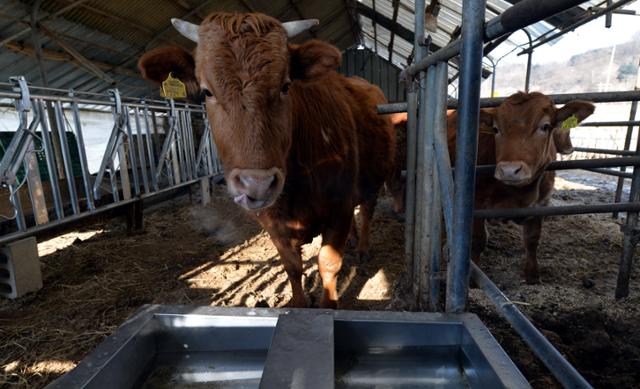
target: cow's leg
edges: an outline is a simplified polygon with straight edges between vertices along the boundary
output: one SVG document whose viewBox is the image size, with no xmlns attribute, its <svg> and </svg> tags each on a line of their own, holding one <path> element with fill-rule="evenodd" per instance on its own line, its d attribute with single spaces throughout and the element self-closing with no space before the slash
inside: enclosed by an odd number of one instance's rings
<svg viewBox="0 0 640 389">
<path fill-rule="evenodd" d="M 526 259 L 524 269 L 524 273 L 525 281 L 529 284 L 534 284 L 539 282 L 539 272 L 537 260 L 537 249 L 541 235 L 542 221 L 542 217 L 534 217 L 527 220 L 523 223 L 523 237 L 526 253 Z"/>
<path fill-rule="evenodd" d="M 358 259 L 368 261 L 371 259 L 370 244 L 370 239 L 371 223 L 375 209 L 377 197 L 374 197 L 367 200 L 360 205 L 361 224 L 360 235 L 357 250 Z"/>
<path fill-rule="evenodd" d="M 292 290 L 292 297 L 287 306 L 304 308 L 308 306 L 308 302 L 305 295 L 302 285 L 302 280 L 303 268 L 300 248 L 292 246 L 287 240 L 272 240 L 280 256 L 284 268 L 287 274 Z"/>
<path fill-rule="evenodd" d="M 319 307 L 336 309 L 338 300 L 337 285 L 337 277 L 342 265 L 343 253 L 343 249 L 349 230 L 349 224 L 344 223 L 332 226 L 322 234 L 322 246 L 318 255 L 318 267 L 323 285 L 323 295 Z M 349 220 L 347 217 L 343 220 Z"/>
<path fill-rule="evenodd" d="M 487 232 L 485 219 L 474 219 L 473 225 L 472 236 L 472 240 L 471 257 L 473 261 L 477 264 L 479 264 L 481 254 L 486 246 L 487 242 Z"/>
</svg>

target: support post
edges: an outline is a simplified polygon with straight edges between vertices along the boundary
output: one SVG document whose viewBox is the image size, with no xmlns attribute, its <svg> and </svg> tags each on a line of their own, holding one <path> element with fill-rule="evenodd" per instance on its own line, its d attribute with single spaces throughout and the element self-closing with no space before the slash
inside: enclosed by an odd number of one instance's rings
<svg viewBox="0 0 640 389">
<path fill-rule="evenodd" d="M 454 211 L 453 235 L 458 239 L 453 248 L 453 256 L 447 274 L 447 285 L 446 308 L 447 312 L 462 312 L 466 308 L 468 288 L 471 241 L 472 218 L 474 203 L 475 177 L 475 168 L 477 152 L 480 88 L 483 48 L 485 0 L 464 0 L 463 5 L 462 37 L 459 100 L 459 111 L 456 148 Z"/>
</svg>

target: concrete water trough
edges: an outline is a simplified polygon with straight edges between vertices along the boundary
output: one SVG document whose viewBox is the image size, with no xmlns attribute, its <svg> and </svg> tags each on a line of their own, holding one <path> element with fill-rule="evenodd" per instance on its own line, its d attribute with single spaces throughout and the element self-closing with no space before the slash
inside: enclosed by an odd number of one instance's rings
<svg viewBox="0 0 640 389">
<path fill-rule="evenodd" d="M 100 345 L 73 370 L 52 383 L 49 388 L 297 388 L 399 388 L 422 387 L 454 388 L 529 388 L 528 383 L 479 319 L 473 314 L 444 314 L 436 313 L 339 311 L 299 309 L 225 308 L 151 305 L 143 307 Z"/>
</svg>

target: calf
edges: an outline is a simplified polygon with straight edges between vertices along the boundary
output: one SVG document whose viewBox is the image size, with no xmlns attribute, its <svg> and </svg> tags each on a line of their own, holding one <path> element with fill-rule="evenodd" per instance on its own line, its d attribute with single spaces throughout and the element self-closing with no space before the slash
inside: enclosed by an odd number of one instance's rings
<svg viewBox="0 0 640 389">
<path fill-rule="evenodd" d="M 558 110 L 549 97 L 537 92 L 527 93 L 519 92 L 509 97 L 497 108 L 481 110 L 479 127 L 477 165 L 496 165 L 494 177 L 478 176 L 476 180 L 475 209 L 492 208 L 516 208 L 547 205 L 554 183 L 555 175 L 554 171 L 545 171 L 546 166 L 555 159 L 557 152 L 569 153 L 573 151 L 568 130 L 561 129 L 563 121 L 574 115 L 579 123 L 594 112 L 595 106 L 589 102 L 576 100 L 568 103 Z M 541 232 L 542 217 L 531 217 L 515 221 L 523 226 L 523 237 L 526 254 L 524 277 L 527 283 L 536 283 L 540 280 L 536 254 Z M 478 262 L 487 240 L 485 219 L 475 219 L 473 227 L 472 259 Z M 457 117 L 457 111 L 448 111 L 448 146 L 452 161 L 455 160 Z M 404 187 L 396 182 L 391 185 L 397 189 L 394 193 L 394 200 L 398 209 L 404 209 Z M 406 114 L 395 115 L 393 121 L 399 131 L 406 127 Z"/>
<path fill-rule="evenodd" d="M 214 13 L 208 16 L 199 26 L 175 19 L 173 23 L 182 34 L 197 42 L 193 64 L 181 54 L 177 57 L 155 53 L 166 68 L 194 74 L 200 90 L 206 97 L 206 106 L 214 137 L 224 167 L 228 190 L 235 202 L 253 216 L 269 234 L 278 251 L 292 287 L 291 306 L 307 306 L 307 301 L 302 286 L 301 246 L 321 233 L 322 245 L 318 255 L 318 267 L 324 290 L 320 306 L 335 308 L 338 300 L 336 281 L 341 266 L 344 247 L 352 222 L 354 206 L 363 205 L 363 228 L 359 250 L 368 251 L 368 228 L 379 189 L 392 170 L 395 137 L 389 119 L 377 115 L 375 105 L 386 102 L 380 90 L 361 79 L 348 79 L 336 72 L 342 56 L 336 48 L 324 42 L 313 40 L 300 45 L 287 44 L 287 38 L 317 23 L 313 21 L 281 22 L 261 14 Z"/>
</svg>

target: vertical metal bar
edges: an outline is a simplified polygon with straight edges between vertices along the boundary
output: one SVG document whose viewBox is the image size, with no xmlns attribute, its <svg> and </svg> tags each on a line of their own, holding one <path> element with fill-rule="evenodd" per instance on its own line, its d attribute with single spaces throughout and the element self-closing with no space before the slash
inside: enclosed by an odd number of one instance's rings
<svg viewBox="0 0 640 389">
<path fill-rule="evenodd" d="M 147 174 L 147 165 L 145 156 L 145 152 L 143 142 L 143 135 L 139 117 L 140 113 L 139 109 L 135 106 L 133 113 L 135 120 L 137 139 L 138 152 L 140 160 L 140 169 L 143 181 L 144 189 L 145 193 L 150 193 L 150 189 Z"/>
<path fill-rule="evenodd" d="M 126 142 L 123 142 L 123 146 L 128 152 L 129 158 L 129 162 L 131 166 L 131 172 L 133 183 L 133 192 L 135 196 L 140 196 L 140 183 L 139 183 L 136 153 L 135 151 L 136 149 L 135 143 L 133 140 L 133 136 L 130 121 L 129 107 L 123 104 L 123 113 L 126 118 L 126 129 L 127 135 Z"/>
<path fill-rule="evenodd" d="M 147 151 L 149 159 L 149 166 L 152 186 L 154 191 L 158 191 L 158 183 L 156 177 L 155 163 L 154 146 L 154 137 L 152 136 L 149 124 L 149 112 L 148 107 L 145 101 L 141 101 L 144 105 L 144 120 L 146 137 L 146 141 Z"/>
<path fill-rule="evenodd" d="M 612 24 L 612 12 L 608 12 L 605 16 L 605 26 L 606 28 L 610 28 Z M 613 0 L 607 0 L 606 2 L 606 6 L 609 7 L 613 4 Z"/>
<path fill-rule="evenodd" d="M 152 118 L 152 128 L 153 132 L 152 134 L 153 138 L 154 154 L 159 156 L 161 152 L 161 149 L 159 143 L 159 133 L 156 112 L 152 110 L 151 112 Z M 154 160 L 155 164 L 159 163 L 159 160 Z"/>
<path fill-rule="evenodd" d="M 634 251 L 640 237 L 639 216 L 639 212 L 627 212 L 627 217 L 625 225 L 623 227 L 623 248 L 619 263 L 619 267 L 615 295 L 616 299 L 627 297 L 629 293 L 629 283 L 631 272 Z M 640 166 L 633 167 L 633 174 L 630 191 L 629 202 L 640 203 Z M 636 155 L 640 157 L 640 131 L 637 138 L 636 151 Z"/>
<path fill-rule="evenodd" d="M 64 215 L 63 205 L 60 191 L 54 152 L 51 141 L 51 136 L 49 130 L 49 119 L 46 114 L 43 101 L 39 99 L 40 100 L 36 100 L 36 108 L 40 111 L 42 130 L 42 143 L 44 148 L 46 161 L 47 161 L 47 168 L 53 197 L 56 216 L 58 220 L 62 219 Z"/>
<path fill-rule="evenodd" d="M 529 92 L 530 84 L 531 70 L 532 66 L 532 62 L 533 48 L 532 50 L 533 43 L 531 35 L 526 28 L 521 29 L 527 36 L 529 43 L 529 47 L 530 51 L 527 54 L 527 62 L 525 78 L 525 84 L 524 88 L 527 93 Z"/>
<path fill-rule="evenodd" d="M 171 134 L 173 138 L 171 142 L 171 160 L 172 164 L 171 167 L 167 166 L 169 169 L 172 168 L 173 172 L 171 176 L 173 177 L 173 185 L 176 185 L 182 182 L 182 179 L 184 176 L 181 171 L 182 164 L 180 162 L 179 143 L 178 145 L 179 137 L 179 129 Z"/>
<path fill-rule="evenodd" d="M 480 87 L 483 49 L 484 21 L 486 0 L 463 0 L 462 43 L 460 64 L 459 101 L 459 110 L 456 149 L 454 211 L 454 229 L 453 233 L 457 240 L 453 248 L 453 257 L 448 270 L 447 279 L 447 292 L 446 311 L 451 312 L 461 312 L 465 310 L 467 300 L 469 276 L 471 235 L 473 216 L 475 181 L 475 167 L 477 153 Z"/>
<path fill-rule="evenodd" d="M 119 191 L 116 178 L 116 172 L 113 160 L 109 160 L 109 166 L 108 164 L 109 170 L 109 177 L 112 190 L 112 197 L 114 202 L 118 202 L 119 200 Z"/>
<path fill-rule="evenodd" d="M 188 171 L 188 165 L 186 153 L 186 141 L 184 121 L 184 111 L 179 109 L 178 114 L 178 120 L 177 127 L 178 131 L 176 132 L 177 138 L 177 145 L 179 161 L 181 176 L 184 180 L 189 180 Z"/>
<path fill-rule="evenodd" d="M 623 186 L 624 188 L 624 177 L 619 177 L 618 179 L 614 201 L 615 203 L 619 203 L 621 201 Z M 627 128 L 624 145 L 624 150 L 627 151 L 629 150 L 634 127 L 631 123 Z M 629 121 L 635 120 L 637 110 L 638 102 L 632 100 L 630 110 Z M 623 166 L 619 168 L 621 172 L 625 172 L 627 168 Z M 618 216 L 618 212 L 614 212 L 612 217 L 617 218 Z"/>
<path fill-rule="evenodd" d="M 624 178 L 620 177 L 618 180 L 614 200 L 616 203 L 620 202 L 624 185 Z M 624 151 L 629 150 L 630 145 L 634 126 L 630 124 L 627 129 L 624 146 Z M 629 121 L 634 121 L 636 116 L 638 103 L 636 100 L 631 102 Z M 636 82 L 634 87 L 634 91 L 640 90 L 640 69 L 638 69 L 636 76 Z M 621 173 L 626 171 L 626 167 L 621 167 L 620 169 Z M 617 219 L 618 213 L 614 213 L 613 217 Z M 640 130 L 638 135 L 640 138 Z M 640 67 L 640 60 L 639 65 Z"/>
<path fill-rule="evenodd" d="M 74 214 L 80 214 L 80 209 L 75 184 L 75 180 L 73 172 L 71 157 L 67 140 L 65 121 L 61 102 L 59 100 L 55 102 L 56 123 L 59 130 L 60 144 L 67 183 L 72 209 Z"/>
<path fill-rule="evenodd" d="M 119 142 L 117 149 L 118 153 L 119 168 L 121 183 L 121 187 L 123 194 L 123 199 L 127 200 L 131 199 L 131 185 L 130 181 L 129 170 L 127 160 L 127 155 L 125 146 L 125 142 Z M 115 176 L 115 170 L 114 172 L 114 178 Z"/>
<path fill-rule="evenodd" d="M 415 81 L 409 80 L 407 88 L 407 132 L 406 136 L 407 158 L 407 174 L 405 184 L 406 190 L 405 197 L 405 229 L 404 233 L 405 241 L 405 258 L 407 269 L 408 280 L 414 280 L 413 265 L 415 258 L 415 242 L 414 238 L 415 230 L 415 222 L 416 170 L 416 154 L 417 132 L 416 134 L 418 96 L 417 89 L 418 85 Z"/>
<path fill-rule="evenodd" d="M 69 94 L 73 100 L 71 105 L 76 132 L 77 144 L 80 160 L 83 182 L 85 190 L 87 205 L 88 209 L 91 210 L 95 209 L 91 188 L 90 174 L 89 172 L 85 146 L 78 106 L 74 98 L 74 93 L 72 89 Z"/>
<path fill-rule="evenodd" d="M 16 224 L 19 231 L 25 231 L 27 227 L 22 206 L 22 204 L 19 193 L 20 186 L 13 185 L 9 185 L 10 197 L 10 201 L 14 207 Z"/>
</svg>

